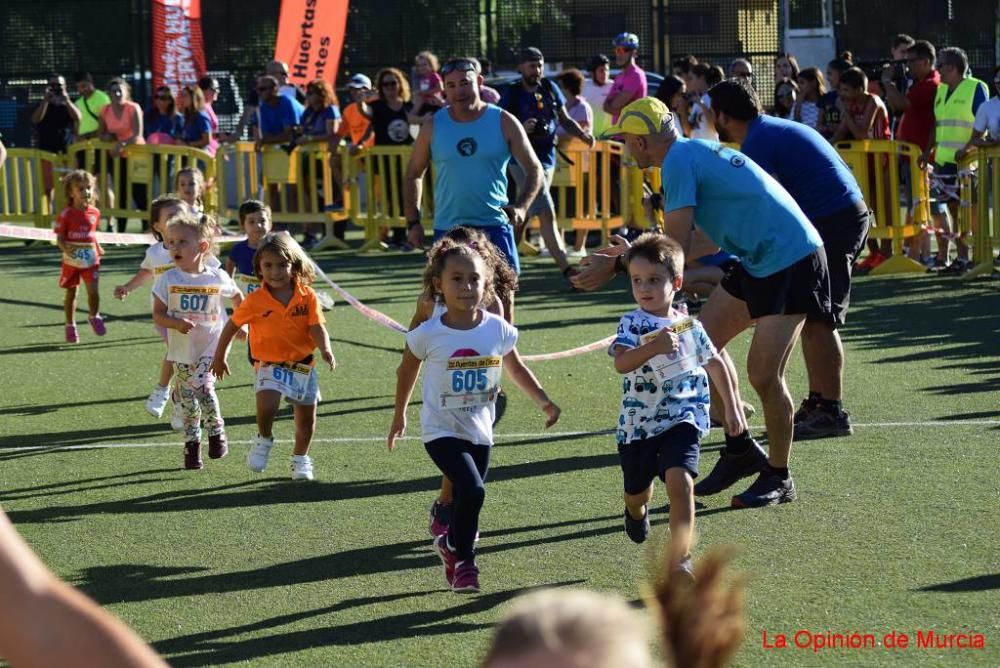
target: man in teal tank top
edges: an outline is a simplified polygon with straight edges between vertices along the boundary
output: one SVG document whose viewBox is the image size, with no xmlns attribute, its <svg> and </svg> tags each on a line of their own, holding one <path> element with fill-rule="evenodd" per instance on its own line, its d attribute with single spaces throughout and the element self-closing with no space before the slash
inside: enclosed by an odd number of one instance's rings
<svg viewBox="0 0 1000 668">
<path fill-rule="evenodd" d="M 481 101 L 480 91 L 483 81 L 478 62 L 470 58 L 455 58 L 441 66 L 447 105 L 425 122 L 414 144 L 404 183 L 404 202 L 411 243 L 422 246 L 420 207 L 422 178 L 431 161 L 434 167 L 434 232 L 435 240 L 452 228 L 460 225 L 479 228 L 505 256 L 515 271 L 520 271 L 513 225 L 525 220 L 528 206 L 542 185 L 542 168 L 520 123 L 510 113 Z M 512 206 L 508 203 L 506 166 L 512 157 L 528 169 L 527 185 Z"/>
</svg>

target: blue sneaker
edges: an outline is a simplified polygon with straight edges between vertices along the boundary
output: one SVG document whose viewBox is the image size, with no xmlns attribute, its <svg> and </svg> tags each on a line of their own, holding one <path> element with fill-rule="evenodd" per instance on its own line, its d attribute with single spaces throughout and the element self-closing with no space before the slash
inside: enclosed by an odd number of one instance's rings
<svg viewBox="0 0 1000 668">
<path fill-rule="evenodd" d="M 650 523 L 648 511 L 648 506 L 644 506 L 644 517 L 640 520 L 633 519 L 626 508 L 624 512 L 624 523 L 625 531 L 628 536 L 634 543 L 639 544 L 643 543 L 648 536 L 650 529 Z"/>
</svg>

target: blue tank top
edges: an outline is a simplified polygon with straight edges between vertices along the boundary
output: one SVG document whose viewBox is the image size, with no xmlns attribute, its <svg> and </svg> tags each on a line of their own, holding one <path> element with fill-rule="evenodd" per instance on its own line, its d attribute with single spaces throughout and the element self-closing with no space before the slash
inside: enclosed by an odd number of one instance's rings
<svg viewBox="0 0 1000 668">
<path fill-rule="evenodd" d="M 511 156 L 510 150 L 501 128 L 501 108 L 490 104 L 479 119 L 471 122 L 455 122 L 446 108 L 434 115 L 431 154 L 434 170 L 435 230 L 447 230 L 457 226 L 484 227 L 508 224 L 508 218 L 501 208 L 508 204 L 506 168 Z"/>
</svg>

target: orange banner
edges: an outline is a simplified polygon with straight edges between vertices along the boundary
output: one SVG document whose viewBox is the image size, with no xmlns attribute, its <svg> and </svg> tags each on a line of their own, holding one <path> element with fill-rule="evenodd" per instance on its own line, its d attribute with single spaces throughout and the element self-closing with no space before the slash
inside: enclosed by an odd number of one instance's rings
<svg viewBox="0 0 1000 668">
<path fill-rule="evenodd" d="M 289 70 L 289 82 L 303 86 L 315 79 L 323 79 L 334 85 L 342 49 L 345 32 L 349 0 L 282 0 L 275 54 L 275 59 L 287 63 Z"/>
</svg>

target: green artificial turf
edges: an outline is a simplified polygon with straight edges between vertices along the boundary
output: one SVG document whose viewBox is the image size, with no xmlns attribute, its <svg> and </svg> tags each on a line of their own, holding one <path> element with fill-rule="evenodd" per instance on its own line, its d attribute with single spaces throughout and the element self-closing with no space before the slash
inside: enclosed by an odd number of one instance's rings
<svg viewBox="0 0 1000 668">
<path fill-rule="evenodd" d="M 2 338 L 0 342 L 0 504 L 49 567 L 130 624 L 174 665 L 472 666 L 482 655 L 495 622 L 516 595 L 534 587 L 588 587 L 637 601 L 655 551 L 668 529 L 662 487 L 654 499 L 652 546 L 634 546 L 622 532 L 621 474 L 611 430 L 617 418 L 620 382 L 604 352 L 531 365 L 564 414 L 548 434 L 538 409 L 514 388 L 493 455 L 479 554 L 482 595 L 448 593 L 427 532 L 427 513 L 440 478 L 419 441 L 418 407 L 411 406 L 409 437 L 394 454 L 385 448 L 402 337 L 363 318 L 341 300 L 327 318 L 339 367 L 322 373 L 314 484 L 289 481 L 291 417 L 283 413 L 270 469 L 260 475 L 249 472 L 243 462 L 254 429 L 252 378 L 239 342 L 229 360 L 236 373 L 219 385 L 232 453 L 196 472 L 182 471 L 181 441 L 164 420 L 154 421 L 142 410 L 165 348 L 151 326 L 147 291 L 137 291 L 123 304 L 110 293 L 139 267 L 141 248 L 110 248 L 100 278 L 109 335 L 98 340 L 81 317 L 81 343 L 64 344 L 57 253 L 52 247 L 0 242 Z M 1000 665 L 1000 465 L 1000 302 L 998 282 L 908 276 L 857 280 L 852 317 L 843 331 L 848 355 L 844 394 L 857 429 L 854 437 L 796 444 L 791 461 L 800 499 L 779 508 L 730 511 L 727 493 L 699 500 L 696 557 L 715 544 L 739 546 L 733 569 L 747 575 L 747 636 L 734 665 Z M 522 353 L 553 352 L 608 337 L 632 302 L 622 279 L 598 293 L 568 294 L 549 259 L 527 260 L 517 311 Z M 406 324 L 419 291 L 420 256 L 319 253 L 317 259 L 336 281 L 371 306 Z M 793 633 L 908 633 L 910 649 L 796 649 Z M 985 650 L 916 649 L 916 631 L 985 633 Z M 795 352 L 787 376 L 796 402 L 806 390 L 801 356 Z M 722 436 L 715 430 L 703 444 L 702 472 L 713 466 Z M 764 648 L 763 634 L 788 634 L 789 650 Z M 749 340 L 745 333 L 730 346 L 741 372 Z M 760 404 L 744 381 L 747 399 Z"/>
</svg>

